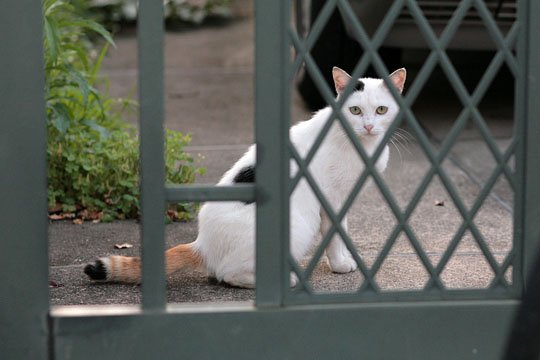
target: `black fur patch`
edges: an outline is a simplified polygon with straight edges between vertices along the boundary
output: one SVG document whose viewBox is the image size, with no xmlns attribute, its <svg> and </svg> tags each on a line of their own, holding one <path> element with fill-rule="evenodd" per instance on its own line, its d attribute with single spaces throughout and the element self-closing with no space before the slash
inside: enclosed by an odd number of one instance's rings
<svg viewBox="0 0 540 360">
<path fill-rule="evenodd" d="M 94 280 L 105 280 L 107 276 L 106 268 L 105 267 L 104 263 L 100 260 L 96 260 L 95 264 L 90 264 L 86 265 L 84 269 L 84 273 Z"/>
<path fill-rule="evenodd" d="M 356 86 L 355 85 L 355 90 L 358 91 L 364 91 L 365 84 L 361 81 L 359 80 Z"/>
<path fill-rule="evenodd" d="M 234 177 L 233 182 L 236 183 L 254 183 L 255 181 L 255 168 L 252 164 L 252 166 L 248 166 L 241 169 L 239 173 Z M 249 204 L 254 203 L 251 201 L 247 201 L 249 202 L 245 202 L 245 204 Z"/>
<path fill-rule="evenodd" d="M 235 176 L 233 182 L 236 183 L 254 183 L 255 181 L 255 170 L 254 166 L 248 166 L 242 169 L 241 169 L 239 173 Z"/>
</svg>

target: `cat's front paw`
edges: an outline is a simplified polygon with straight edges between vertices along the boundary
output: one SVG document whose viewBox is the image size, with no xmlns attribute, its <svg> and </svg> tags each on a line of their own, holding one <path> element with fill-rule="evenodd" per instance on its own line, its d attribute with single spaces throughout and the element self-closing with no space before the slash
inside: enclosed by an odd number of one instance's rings
<svg viewBox="0 0 540 360">
<path fill-rule="evenodd" d="M 290 287 L 296 287 L 299 281 L 298 276 L 294 273 L 291 272 L 290 277 Z"/>
<path fill-rule="evenodd" d="M 339 273 L 347 273 L 357 270 L 358 266 L 356 262 L 350 254 L 346 256 L 341 256 L 332 258 L 328 258 L 330 267 L 332 272 Z"/>
</svg>

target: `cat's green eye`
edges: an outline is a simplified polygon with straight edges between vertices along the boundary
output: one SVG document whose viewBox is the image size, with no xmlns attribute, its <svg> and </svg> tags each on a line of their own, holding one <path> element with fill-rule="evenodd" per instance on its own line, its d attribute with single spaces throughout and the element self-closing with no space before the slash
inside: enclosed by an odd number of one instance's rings
<svg viewBox="0 0 540 360">
<path fill-rule="evenodd" d="M 349 107 L 350 112 L 354 115 L 358 115 L 362 113 L 361 109 L 359 108 L 361 107 L 356 106 L 353 106 Z"/>
<path fill-rule="evenodd" d="M 377 114 L 382 115 L 386 113 L 388 109 L 386 106 L 379 106 L 378 108 L 377 106 L 376 112 Z"/>
</svg>

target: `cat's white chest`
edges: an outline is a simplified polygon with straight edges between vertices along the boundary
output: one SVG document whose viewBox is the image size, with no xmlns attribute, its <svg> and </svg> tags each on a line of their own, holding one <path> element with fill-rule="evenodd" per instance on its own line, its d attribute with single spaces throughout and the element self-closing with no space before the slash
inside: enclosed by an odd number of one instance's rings
<svg viewBox="0 0 540 360">
<path fill-rule="evenodd" d="M 322 167 L 320 183 L 323 185 L 325 195 L 329 195 L 337 200 L 341 202 L 346 198 L 356 183 L 362 175 L 366 167 L 364 162 L 352 144 L 351 145 L 341 146 L 341 151 L 334 150 L 328 153 L 326 159 L 320 158 L 324 162 Z M 389 156 L 389 151 L 386 145 L 375 164 L 376 171 L 381 174 L 386 168 Z M 371 147 L 366 146 L 365 149 L 368 156 L 371 156 L 375 150 L 375 146 Z"/>
<path fill-rule="evenodd" d="M 363 162 L 357 153 L 348 153 L 335 159 L 327 165 L 328 170 L 327 174 L 331 183 L 330 186 L 338 191 L 342 188 L 351 186 L 354 181 L 359 178 L 365 167 Z"/>
</svg>

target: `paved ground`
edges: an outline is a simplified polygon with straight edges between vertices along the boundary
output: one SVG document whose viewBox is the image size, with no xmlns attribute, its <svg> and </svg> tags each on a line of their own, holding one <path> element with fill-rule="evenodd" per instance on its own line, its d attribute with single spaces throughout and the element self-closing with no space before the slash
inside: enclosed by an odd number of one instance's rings
<svg viewBox="0 0 540 360">
<path fill-rule="evenodd" d="M 202 163 L 207 169 L 207 174 L 198 181 L 212 184 L 244 152 L 253 140 L 253 22 L 250 13 L 249 1 L 238 0 L 234 20 L 226 24 L 179 32 L 168 32 L 166 37 L 166 125 L 170 128 L 193 134 L 193 141 L 188 150 L 203 157 Z M 50 279 L 61 286 L 51 288 L 51 304 L 135 303 L 140 301 L 140 290 L 138 286 L 93 284 L 82 272 L 83 265 L 99 256 L 110 254 L 134 255 L 138 253 L 139 229 L 135 221 L 119 221 L 108 224 L 91 224 L 75 225 L 68 222 L 53 222 L 49 228 L 50 250 Z M 462 221 L 460 215 L 439 179 L 435 177 L 408 222 L 432 261 L 436 263 Z M 397 222 L 375 186 L 371 184 L 362 191 L 351 211 L 350 232 L 360 253 L 371 265 Z M 479 192 L 479 184 L 486 180 L 494 167 L 493 159 L 474 127 L 468 126 L 452 150 L 453 161 L 445 160 L 444 167 L 467 207 L 471 206 Z M 512 193 L 506 181 L 501 178 L 474 220 L 499 262 L 511 247 L 512 231 Z M 399 149 L 393 148 L 389 168 L 384 178 L 402 209 L 406 206 L 430 166 L 412 134 L 409 140 L 398 143 Z M 203 273 L 181 273 L 169 278 L 168 299 L 172 302 L 228 301 L 253 299 L 254 291 L 212 284 Z M 380 286 L 386 289 L 420 288 L 426 281 L 427 275 L 406 236 L 400 235 L 377 277 Z M 466 233 L 443 275 L 444 282 L 450 287 L 482 287 L 489 284 L 492 273 L 470 233 Z M 118 48 L 112 51 L 105 64 L 105 70 L 111 80 L 111 93 L 120 96 L 136 95 L 136 38 L 127 31 L 116 37 Z M 459 110 L 451 90 L 426 92 L 415 109 L 418 117 L 429 129 L 435 138 L 443 139 Z M 512 95 L 496 95 L 482 103 L 482 111 L 501 148 L 507 147 L 512 131 Z M 351 291 L 359 286 L 362 278 L 358 272 L 345 275 L 332 274 L 324 262 L 317 268 L 312 280 L 314 288 L 321 291 Z M 197 223 L 167 224 L 167 244 L 171 246 L 181 242 L 190 242 L 196 238 Z M 310 116 L 296 95 L 293 104 L 293 119 L 302 120 Z M 134 243 L 133 249 L 115 250 L 114 244 L 125 242 Z M 434 90 L 440 86 L 435 78 Z"/>
</svg>

